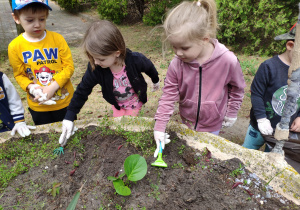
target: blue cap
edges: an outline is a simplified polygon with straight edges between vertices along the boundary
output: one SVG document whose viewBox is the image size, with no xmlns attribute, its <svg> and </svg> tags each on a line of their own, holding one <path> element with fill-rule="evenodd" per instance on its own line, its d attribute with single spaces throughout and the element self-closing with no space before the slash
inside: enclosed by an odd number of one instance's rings
<svg viewBox="0 0 300 210">
<path fill-rule="evenodd" d="M 12 11 L 17 10 L 19 10 L 28 5 L 32 3 L 38 3 L 44 5 L 50 10 L 52 10 L 50 6 L 48 4 L 48 0 L 12 0 Z"/>
</svg>

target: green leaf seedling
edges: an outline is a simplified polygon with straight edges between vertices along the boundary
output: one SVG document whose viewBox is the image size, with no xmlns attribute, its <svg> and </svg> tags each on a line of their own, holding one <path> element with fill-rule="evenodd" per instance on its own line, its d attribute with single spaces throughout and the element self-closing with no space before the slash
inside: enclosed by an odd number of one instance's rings
<svg viewBox="0 0 300 210">
<path fill-rule="evenodd" d="M 113 181 L 113 184 L 116 191 L 119 195 L 125 196 L 129 196 L 131 193 L 131 191 L 129 187 L 125 185 L 125 184 L 122 179 L 126 174 L 128 180 L 131 181 L 136 181 L 140 180 L 146 175 L 147 171 L 147 164 L 145 158 L 137 154 L 136 154 L 128 156 L 125 160 L 124 165 L 124 167 L 125 173 L 120 174 L 118 177 L 111 176 L 107 177 L 108 180 Z"/>
<path fill-rule="evenodd" d="M 54 197 L 59 194 L 60 186 L 62 183 L 55 183 L 57 182 L 53 183 L 53 187 L 48 190 L 47 192 L 49 193 Z"/>
</svg>

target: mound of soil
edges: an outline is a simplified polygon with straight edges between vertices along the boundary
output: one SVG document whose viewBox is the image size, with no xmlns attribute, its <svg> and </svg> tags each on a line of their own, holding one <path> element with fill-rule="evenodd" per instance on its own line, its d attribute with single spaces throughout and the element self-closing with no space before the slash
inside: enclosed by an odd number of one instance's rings
<svg viewBox="0 0 300 210">
<path fill-rule="evenodd" d="M 242 168 L 242 163 L 237 159 L 222 161 L 212 158 L 209 150 L 199 151 L 186 145 L 185 141 L 178 138 L 175 133 L 171 133 L 171 139 L 179 139 L 168 144 L 163 152 L 163 158 L 168 165 L 167 168 L 152 167 L 151 163 L 156 160 L 151 156 L 145 157 L 148 167 L 147 175 L 141 180 L 136 182 L 130 182 L 131 195 L 126 197 L 117 194 L 111 181 L 107 180 L 107 176 L 113 176 L 124 171 L 123 167 L 124 161 L 131 154 L 142 154 L 138 149 L 127 143 L 124 138 L 116 135 L 103 136 L 93 125 L 85 129 L 92 130 L 91 134 L 82 137 L 81 141 L 84 145 L 84 152 L 65 150 L 64 154 L 37 167 L 33 167 L 27 172 L 16 177 L 1 194 L 0 203 L 4 209 L 66 209 L 76 193 L 82 187 L 80 197 L 76 208 L 95 209 L 197 209 L 280 209 L 285 208 L 296 209 L 300 207 L 273 191 L 270 187 L 265 187 L 265 183 L 252 172 Z M 33 141 L 42 139 L 47 142 L 48 134 L 36 134 L 31 137 Z M 55 183 L 60 183 L 55 197 L 50 194 L 51 189 Z M 73 163 L 76 159 L 78 164 L 74 174 L 69 174 L 75 167 Z"/>
</svg>

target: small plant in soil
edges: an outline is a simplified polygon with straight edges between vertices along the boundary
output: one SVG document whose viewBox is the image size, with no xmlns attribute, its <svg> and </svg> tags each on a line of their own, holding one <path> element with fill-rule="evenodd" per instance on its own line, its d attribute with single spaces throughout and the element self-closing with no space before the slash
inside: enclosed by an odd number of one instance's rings
<svg viewBox="0 0 300 210">
<path fill-rule="evenodd" d="M 159 186 L 155 185 L 157 184 L 152 184 L 152 182 L 150 185 L 153 190 L 152 192 L 148 194 L 148 197 L 152 197 L 159 201 L 160 200 L 159 196 L 160 194 L 159 190 Z"/>
<path fill-rule="evenodd" d="M 79 167 L 79 165 L 78 161 L 75 160 L 73 163 L 74 168 L 75 167 Z"/>
<path fill-rule="evenodd" d="M 53 187 L 49 189 L 48 188 L 47 193 L 50 193 L 55 199 L 56 195 L 58 195 L 60 190 L 60 185 L 63 183 L 58 183 L 54 182 L 52 186 Z"/>
<path fill-rule="evenodd" d="M 133 154 L 135 155 L 131 155 L 125 159 L 124 166 L 125 173 L 123 173 L 118 176 L 118 173 L 115 175 L 119 177 L 110 176 L 109 175 L 108 180 L 113 181 L 113 184 L 116 191 L 119 195 L 128 196 L 131 194 L 131 191 L 129 187 L 128 188 L 129 181 L 136 181 L 140 180 L 146 175 L 147 171 L 147 164 L 145 158 L 137 154 Z M 127 179 L 125 183 L 124 183 L 122 179 L 125 175 L 127 175 Z M 124 184 L 126 183 L 127 185 Z"/>
<path fill-rule="evenodd" d="M 184 165 L 183 167 L 182 163 L 174 163 L 174 165 L 172 165 L 172 168 L 180 168 L 184 169 Z"/>
<path fill-rule="evenodd" d="M 184 148 L 185 150 L 185 145 L 181 145 L 181 147 L 179 149 L 178 153 L 179 155 L 183 154 Z"/>
<path fill-rule="evenodd" d="M 240 175 L 244 173 L 244 166 L 241 165 L 243 164 L 239 164 L 239 168 L 236 169 L 232 171 L 229 175 L 233 177 L 238 177 L 236 176 Z"/>
</svg>

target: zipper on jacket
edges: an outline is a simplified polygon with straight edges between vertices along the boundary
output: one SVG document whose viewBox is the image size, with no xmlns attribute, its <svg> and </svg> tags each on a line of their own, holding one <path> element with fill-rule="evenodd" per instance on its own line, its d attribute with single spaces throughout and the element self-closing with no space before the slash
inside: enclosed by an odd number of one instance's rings
<svg viewBox="0 0 300 210">
<path fill-rule="evenodd" d="M 194 128 L 194 130 L 196 130 L 199 118 L 200 107 L 201 103 L 201 94 L 202 78 L 202 68 L 200 65 L 199 70 L 199 91 L 198 102 L 197 115 L 196 122 Z"/>
</svg>

